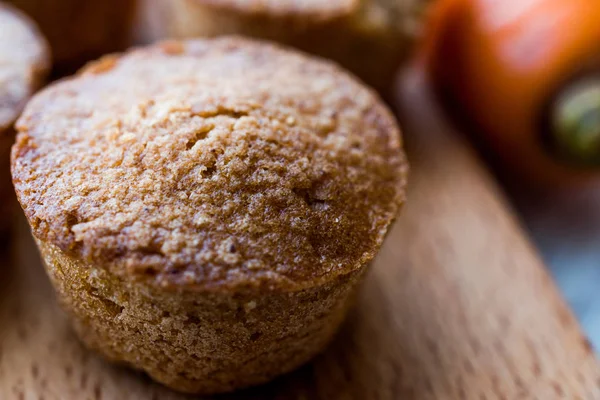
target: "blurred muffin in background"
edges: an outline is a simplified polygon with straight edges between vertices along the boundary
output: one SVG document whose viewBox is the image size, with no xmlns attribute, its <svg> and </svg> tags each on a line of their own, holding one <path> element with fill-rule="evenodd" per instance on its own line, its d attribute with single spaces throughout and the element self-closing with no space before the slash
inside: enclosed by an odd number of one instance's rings
<svg viewBox="0 0 600 400">
<path fill-rule="evenodd" d="M 131 26 L 135 9 L 136 0 L 7 0 L 22 10 L 35 20 L 50 43 L 56 70 L 60 73 L 71 72 L 78 68 L 86 62 L 108 52 L 121 50 L 130 44 Z"/>
<path fill-rule="evenodd" d="M 12 7 L 0 2 L 0 150 L 0 234 L 5 235 L 11 215 L 10 210 L 11 201 L 14 197 L 10 175 L 9 158 L 10 148 L 14 140 L 13 124 L 21 112 L 26 102 L 36 89 L 42 84 L 50 65 L 49 50 L 46 42 L 33 22 L 23 14 Z"/>
<path fill-rule="evenodd" d="M 147 42 L 166 37 L 215 36 L 225 34 L 240 34 L 283 42 L 309 52 L 337 61 L 384 94 L 388 91 L 399 64 L 407 58 L 414 38 L 419 30 L 419 16 L 421 7 L 427 0 L 195 0 L 142 0 L 140 7 L 142 21 L 143 41 Z"/>
</svg>

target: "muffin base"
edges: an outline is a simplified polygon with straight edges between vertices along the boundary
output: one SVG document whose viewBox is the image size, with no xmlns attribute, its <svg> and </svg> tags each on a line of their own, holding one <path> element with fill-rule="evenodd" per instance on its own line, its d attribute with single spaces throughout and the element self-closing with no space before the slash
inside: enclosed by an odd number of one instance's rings
<svg viewBox="0 0 600 400">
<path fill-rule="evenodd" d="M 49 275 L 57 292 L 60 303 L 70 316 L 76 331 L 84 343 L 110 360 L 143 370 L 154 379 L 173 389 L 189 393 L 206 394 L 225 392 L 266 382 L 301 365 L 323 350 L 342 322 L 351 303 L 359 283 L 367 268 L 362 268 L 320 286 L 296 292 L 271 292 L 258 290 L 197 292 L 174 290 L 162 290 L 141 282 L 136 282 L 111 274 L 101 267 L 86 264 L 71 257 L 51 243 L 36 240 Z"/>
</svg>

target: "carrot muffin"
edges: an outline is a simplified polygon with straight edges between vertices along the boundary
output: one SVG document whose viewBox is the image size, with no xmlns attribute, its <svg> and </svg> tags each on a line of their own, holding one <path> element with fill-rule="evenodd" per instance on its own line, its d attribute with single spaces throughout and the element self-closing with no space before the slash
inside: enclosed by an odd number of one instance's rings
<svg viewBox="0 0 600 400">
<path fill-rule="evenodd" d="M 0 230 L 4 234 L 10 218 L 10 200 L 14 198 L 10 175 L 9 161 L 10 157 L 10 148 L 14 141 L 14 134 L 13 125 L 28 99 L 41 84 L 46 75 L 49 65 L 49 57 L 46 43 L 31 20 L 15 9 L 0 2 L 0 68 Z"/>
<path fill-rule="evenodd" d="M 175 37 L 214 36 L 225 34 L 240 34 L 279 41 L 328 58 L 334 59 L 377 89 L 387 94 L 399 65 L 407 56 L 418 30 L 420 9 L 427 0 L 248 0 L 143 0 L 141 4 L 145 7 L 150 29 L 158 37 L 170 36 Z"/>
<path fill-rule="evenodd" d="M 84 342 L 110 359 L 145 371 L 155 379 L 177 390 L 195 393 L 218 393 L 261 383 L 300 366 L 324 348 L 342 321 L 358 285 L 403 202 L 407 168 L 398 128 L 392 115 L 374 94 L 334 65 L 265 43 L 232 37 L 227 38 L 164 43 L 99 60 L 73 78 L 54 84 L 34 97 L 18 122 L 18 137 L 12 153 L 13 182 L 58 295 Z"/>
<path fill-rule="evenodd" d="M 72 71 L 87 61 L 98 57 L 105 53 L 124 49 L 129 44 L 133 14 L 136 0 L 7 0 L 11 3 L 30 15 L 38 24 L 50 43 L 53 55 L 53 59 L 59 72 Z"/>
</svg>

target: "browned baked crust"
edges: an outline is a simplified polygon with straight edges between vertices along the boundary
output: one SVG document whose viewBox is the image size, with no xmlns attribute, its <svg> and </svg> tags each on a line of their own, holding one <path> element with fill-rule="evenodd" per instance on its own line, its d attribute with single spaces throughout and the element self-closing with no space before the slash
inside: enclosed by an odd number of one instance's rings
<svg viewBox="0 0 600 400">
<path fill-rule="evenodd" d="M 158 381 L 180 391 L 203 394 L 222 392 L 265 382 L 308 361 L 329 342 L 342 321 L 361 280 L 405 197 L 406 163 L 396 122 L 376 96 L 334 65 L 268 44 L 237 38 L 166 43 L 97 61 L 75 77 L 53 85 L 31 100 L 18 125 L 19 135 L 12 154 L 13 181 L 58 296 L 83 341 L 109 359 L 143 370 Z"/>
<path fill-rule="evenodd" d="M 376 96 L 334 65 L 306 57 L 273 45 L 236 38 L 167 43 L 134 51 L 124 56 L 106 58 L 86 68 L 79 76 L 50 86 L 31 101 L 18 123 L 18 138 L 12 154 L 13 179 L 18 197 L 37 239 L 54 244 L 71 256 L 105 268 L 115 275 L 147 279 L 151 284 L 199 290 L 230 290 L 256 286 L 293 290 L 314 286 L 361 268 L 374 257 L 405 196 L 406 164 L 395 119 Z"/>
<path fill-rule="evenodd" d="M 12 7 L 0 2 L 0 134 L 10 129 L 23 108 L 26 102 L 33 93 L 41 84 L 45 77 L 49 67 L 49 53 L 45 39 L 40 34 L 34 23 L 26 16 Z"/>
</svg>

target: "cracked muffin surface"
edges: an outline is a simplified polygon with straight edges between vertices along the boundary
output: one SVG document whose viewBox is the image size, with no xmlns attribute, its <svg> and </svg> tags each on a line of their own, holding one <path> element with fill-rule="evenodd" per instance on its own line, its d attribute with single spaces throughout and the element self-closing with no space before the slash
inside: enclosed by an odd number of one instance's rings
<svg viewBox="0 0 600 400">
<path fill-rule="evenodd" d="M 272 45 L 234 37 L 216 39 L 166 42 L 119 56 L 108 56 L 82 70 L 77 76 L 54 84 L 32 99 L 18 123 L 18 138 L 12 154 L 13 183 L 36 239 L 55 245 L 71 257 L 102 266 L 115 275 L 135 277 L 156 286 L 206 290 L 263 286 L 287 290 L 298 290 L 328 281 L 361 268 L 374 257 L 403 200 L 407 167 L 395 119 L 376 95 L 336 66 Z"/>
<path fill-rule="evenodd" d="M 165 43 L 98 60 L 74 77 L 54 84 L 33 98 L 17 125 L 19 133 L 12 154 L 13 182 L 60 303 L 70 317 L 81 340 L 109 360 L 140 369 L 159 382 L 179 391 L 200 394 L 220 393 L 263 383 L 302 365 L 324 349 L 342 323 L 371 261 L 405 197 L 406 163 L 395 119 L 375 94 L 334 65 L 271 44 L 233 37 Z"/>
</svg>

